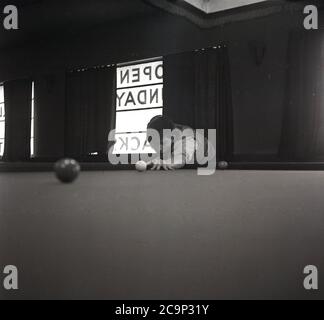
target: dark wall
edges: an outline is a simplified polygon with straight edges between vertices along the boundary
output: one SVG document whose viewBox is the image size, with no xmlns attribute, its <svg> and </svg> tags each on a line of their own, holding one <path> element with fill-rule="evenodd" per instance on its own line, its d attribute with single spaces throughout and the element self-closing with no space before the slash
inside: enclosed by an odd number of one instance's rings
<svg viewBox="0 0 324 320">
<path fill-rule="evenodd" d="M 282 109 L 286 77 L 287 53 L 287 45 L 290 32 L 302 26 L 303 18 L 300 12 L 289 12 L 241 22 L 231 23 L 211 29 L 201 29 L 184 19 L 172 15 L 164 14 L 140 20 L 133 19 L 91 30 L 64 40 L 60 37 L 49 39 L 40 43 L 31 44 L 27 47 L 11 49 L 0 54 L 0 81 L 24 77 L 37 77 L 43 74 L 64 74 L 65 70 L 85 66 L 116 63 L 188 51 L 198 48 L 214 46 L 224 41 L 228 44 L 230 54 L 233 100 L 235 132 L 234 140 L 236 153 L 243 154 L 252 152 L 261 153 L 275 153 L 277 149 L 281 128 Z M 55 121 L 51 136 L 60 135 L 64 126 L 64 114 L 52 111 L 56 114 Z M 265 47 L 264 59 L 257 63 L 254 49 L 256 45 Z M 58 152 L 63 152 L 62 139 L 56 141 L 60 145 L 53 148 Z M 257 117 L 260 121 L 252 122 Z"/>
<path fill-rule="evenodd" d="M 278 147 L 281 135 L 286 77 L 287 53 L 289 35 L 289 31 L 285 29 L 281 32 L 269 21 L 259 28 L 248 33 L 230 46 L 232 73 L 233 105 L 234 111 L 234 146 L 235 154 L 276 154 L 278 151 Z"/>
</svg>

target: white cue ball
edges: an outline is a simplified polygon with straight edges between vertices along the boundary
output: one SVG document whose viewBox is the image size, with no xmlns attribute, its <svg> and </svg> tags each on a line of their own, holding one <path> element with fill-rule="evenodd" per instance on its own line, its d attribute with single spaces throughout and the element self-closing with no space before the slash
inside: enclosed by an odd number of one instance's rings
<svg viewBox="0 0 324 320">
<path fill-rule="evenodd" d="M 146 162 L 142 161 L 138 161 L 135 166 L 137 171 L 142 172 L 146 171 L 147 170 L 147 166 Z"/>
</svg>

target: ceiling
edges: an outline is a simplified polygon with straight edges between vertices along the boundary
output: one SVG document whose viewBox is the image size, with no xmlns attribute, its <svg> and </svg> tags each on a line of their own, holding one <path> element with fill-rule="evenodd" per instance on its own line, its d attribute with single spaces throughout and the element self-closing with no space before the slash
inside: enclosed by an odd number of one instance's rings
<svg viewBox="0 0 324 320">
<path fill-rule="evenodd" d="M 197 8 L 208 14 L 209 14 L 226 10 L 244 6 L 258 3 L 268 1 L 272 1 L 270 0 L 184 0 L 184 1 Z"/>
<path fill-rule="evenodd" d="M 165 12 L 186 17 L 186 13 L 180 12 L 183 8 L 179 9 L 178 4 L 184 4 L 203 15 L 212 16 L 217 12 L 229 9 L 238 9 L 247 5 L 264 3 L 285 2 L 284 0 L 0 0 L 0 49 L 25 46 L 34 42 L 48 41 L 49 39 L 56 38 L 60 39 L 69 38 L 86 30 L 97 27 L 101 25 L 134 18 L 139 19 L 161 13 Z M 12 4 L 18 6 L 19 18 L 19 30 L 14 30 L 8 31 L 1 27 L 4 16 L 1 12 L 6 4 Z M 199 16 L 197 22 L 195 17 L 195 13 L 188 13 L 194 17 L 189 17 L 190 21 L 202 26 L 206 23 L 207 18 Z M 207 21 L 207 28 L 215 24 Z"/>
<path fill-rule="evenodd" d="M 28 44 L 32 41 L 36 41 L 45 40 L 54 37 L 62 37 L 75 34 L 102 24 L 112 23 L 118 20 L 124 20 L 132 18 L 140 18 L 154 14 L 160 10 L 140 0 L 12 0 L 6 1 L 0 0 L 0 18 L 5 4 L 12 4 L 17 6 L 19 15 L 19 30 L 9 31 L 2 29 L 2 21 L 4 14 L 0 20 L 0 49 Z"/>
<path fill-rule="evenodd" d="M 200 27 L 204 29 L 212 28 L 230 23 L 269 16 L 280 13 L 297 11 L 302 12 L 303 5 L 308 4 L 308 0 L 142 0 L 149 3 L 156 7 L 175 15 L 183 17 Z M 323 0 L 313 0 L 313 3 L 317 5 L 323 6 Z"/>
</svg>

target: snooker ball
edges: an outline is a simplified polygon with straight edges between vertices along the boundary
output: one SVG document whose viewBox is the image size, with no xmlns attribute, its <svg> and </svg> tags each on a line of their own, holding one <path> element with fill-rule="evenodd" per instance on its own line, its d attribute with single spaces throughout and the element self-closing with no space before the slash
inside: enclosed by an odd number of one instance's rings
<svg viewBox="0 0 324 320">
<path fill-rule="evenodd" d="M 138 161 L 135 166 L 136 170 L 140 172 L 143 172 L 147 170 L 147 166 L 146 162 L 142 161 Z"/>
<path fill-rule="evenodd" d="M 227 161 L 220 161 L 218 164 L 219 169 L 224 170 L 228 169 L 229 165 Z"/>
<path fill-rule="evenodd" d="M 71 183 L 75 181 L 78 177 L 81 170 L 80 164 L 75 160 L 73 159 L 62 159 L 55 163 L 54 169 L 57 179 L 63 183 Z"/>
</svg>

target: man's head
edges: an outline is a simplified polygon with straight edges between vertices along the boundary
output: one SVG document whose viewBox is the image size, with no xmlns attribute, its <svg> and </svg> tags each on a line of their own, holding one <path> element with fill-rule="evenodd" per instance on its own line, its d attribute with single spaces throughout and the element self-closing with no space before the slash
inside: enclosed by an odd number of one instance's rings
<svg viewBox="0 0 324 320">
<path fill-rule="evenodd" d="M 174 122 L 167 117 L 165 116 L 155 116 L 155 117 L 151 119 L 147 127 L 148 131 L 150 130 L 148 129 L 153 129 L 157 131 L 160 135 L 161 137 L 163 134 L 163 130 L 174 130 L 176 126 L 175 126 Z"/>
<path fill-rule="evenodd" d="M 152 147 L 157 151 L 162 149 L 161 147 L 163 146 L 165 150 L 167 146 L 171 146 L 171 142 L 172 144 L 171 138 L 169 134 L 167 135 L 164 130 L 173 131 L 176 127 L 175 123 L 167 117 L 165 116 L 157 116 L 153 118 L 152 118 L 147 127 L 148 139 L 149 143 L 150 142 Z M 151 134 L 152 130 L 154 130 L 159 133 L 160 139 L 160 146 L 158 146 L 152 145 L 152 139 Z"/>
</svg>

